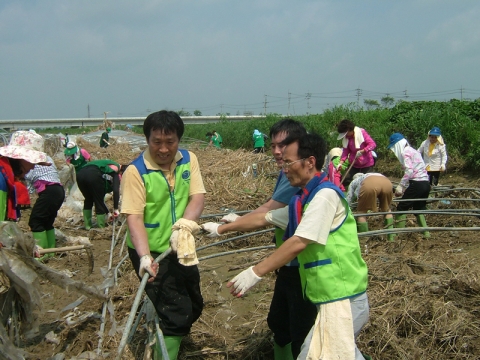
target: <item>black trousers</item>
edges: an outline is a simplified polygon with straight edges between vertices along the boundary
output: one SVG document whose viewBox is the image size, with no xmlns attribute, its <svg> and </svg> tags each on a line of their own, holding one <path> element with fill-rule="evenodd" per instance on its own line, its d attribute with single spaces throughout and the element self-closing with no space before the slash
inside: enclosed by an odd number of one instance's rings
<svg viewBox="0 0 480 360">
<path fill-rule="evenodd" d="M 268 325 L 274 334 L 275 342 L 282 347 L 292 342 L 292 354 L 295 359 L 299 356 L 300 350 L 305 338 L 314 324 L 317 314 L 317 309 L 315 305 L 303 297 L 299 268 L 292 266 L 291 267 L 283 266 L 278 271 L 272 300 L 267 318 Z"/>
<path fill-rule="evenodd" d="M 439 179 L 440 175 L 440 171 L 427 171 L 427 173 L 429 177 L 429 181 L 430 185 L 437 186 L 438 184 Z"/>
<path fill-rule="evenodd" d="M 95 203 L 95 213 L 99 215 L 108 213 L 108 209 L 105 204 L 104 199 L 106 192 L 105 179 L 103 179 L 101 170 L 96 166 L 87 166 L 79 170 L 76 174 L 77 184 L 85 199 L 83 210 L 91 210 Z"/>
<path fill-rule="evenodd" d="M 45 190 L 38 194 L 38 197 L 32 209 L 28 224 L 32 232 L 40 232 L 53 229 L 53 225 L 57 215 L 57 213 L 64 201 L 65 193 L 63 186 L 59 184 L 55 184 L 46 186 Z"/>
<path fill-rule="evenodd" d="M 159 263 L 159 269 L 154 281 L 151 283 L 147 283 L 145 290 L 156 310 L 160 320 L 160 328 L 165 336 L 184 336 L 189 333 L 192 325 L 201 315 L 203 308 L 203 299 L 200 288 L 200 276 L 197 266 L 184 266 L 179 263 L 176 254 L 170 254 Z M 140 260 L 135 249 L 128 248 L 130 258 L 137 275 L 140 264 Z M 151 255 L 155 258 L 161 254 L 152 252 Z"/>
<path fill-rule="evenodd" d="M 429 181 L 416 181 L 410 180 L 408 188 L 405 191 L 401 199 L 411 199 L 428 198 L 430 190 L 430 185 Z M 413 208 L 413 210 L 426 210 L 426 200 L 424 201 L 411 201 L 399 202 L 397 207 L 397 211 L 405 211 Z"/>
</svg>

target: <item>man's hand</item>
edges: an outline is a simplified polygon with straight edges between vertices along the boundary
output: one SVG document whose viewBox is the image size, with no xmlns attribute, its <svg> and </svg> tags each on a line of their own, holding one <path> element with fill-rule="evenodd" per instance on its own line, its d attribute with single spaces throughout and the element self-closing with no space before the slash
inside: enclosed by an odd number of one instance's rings
<svg viewBox="0 0 480 360">
<path fill-rule="evenodd" d="M 170 246 L 172 250 L 172 251 L 176 253 L 178 248 L 178 242 L 179 230 L 174 230 L 171 235 L 170 240 Z"/>
<path fill-rule="evenodd" d="M 252 266 L 245 270 L 236 276 L 229 282 L 227 283 L 227 287 L 231 288 L 230 292 L 233 296 L 240 297 L 244 295 L 246 291 L 247 291 L 261 280 L 262 278 L 255 274 Z"/>
<path fill-rule="evenodd" d="M 234 213 L 229 213 L 229 214 L 225 216 L 220 219 L 220 222 L 229 223 L 235 222 L 240 216 Z"/>
<path fill-rule="evenodd" d="M 403 195 L 403 187 L 400 185 L 398 185 L 395 190 L 395 195 L 398 197 Z"/>
<path fill-rule="evenodd" d="M 154 279 L 157 273 L 158 269 L 158 264 L 154 263 L 154 261 L 153 257 L 149 254 L 145 255 L 143 255 L 140 259 L 140 261 L 139 274 L 142 279 L 146 271 L 150 276 L 148 282 L 152 282 Z"/>
<path fill-rule="evenodd" d="M 222 236 L 218 233 L 218 229 L 222 224 L 212 222 L 208 222 L 206 223 L 201 225 L 202 228 L 210 234 L 206 235 L 211 238 L 216 238 L 214 237 Z"/>
</svg>

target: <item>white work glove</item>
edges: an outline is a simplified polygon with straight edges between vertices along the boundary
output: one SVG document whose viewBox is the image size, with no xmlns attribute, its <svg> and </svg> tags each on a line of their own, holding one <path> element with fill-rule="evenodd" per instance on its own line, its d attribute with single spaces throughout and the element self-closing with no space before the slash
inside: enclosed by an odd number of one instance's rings
<svg viewBox="0 0 480 360">
<path fill-rule="evenodd" d="M 395 195 L 398 196 L 402 196 L 403 194 L 403 187 L 400 185 L 398 185 L 395 190 Z"/>
<path fill-rule="evenodd" d="M 259 282 L 262 278 L 256 275 L 253 269 L 253 265 L 233 278 L 227 285 L 229 287 L 233 287 L 230 291 L 232 294 L 238 297 L 243 296 L 248 290 Z"/>
<path fill-rule="evenodd" d="M 108 221 L 111 222 L 112 222 L 119 217 L 120 213 L 118 209 L 114 209 L 114 212 L 112 213 L 108 213 Z"/>
<path fill-rule="evenodd" d="M 339 172 L 342 170 L 343 163 L 341 161 L 337 166 L 336 170 Z"/>
<path fill-rule="evenodd" d="M 362 156 L 363 153 L 362 150 L 358 150 L 360 151 L 357 151 L 355 158 L 360 158 L 358 157 Z"/>
<path fill-rule="evenodd" d="M 173 252 L 177 252 L 178 246 L 178 242 L 179 230 L 174 230 L 171 235 L 170 240 L 170 246 Z"/>
<path fill-rule="evenodd" d="M 240 216 L 234 213 L 229 213 L 229 214 L 221 218 L 220 221 L 226 223 L 231 223 L 236 221 Z"/>
<path fill-rule="evenodd" d="M 218 232 L 218 227 L 222 225 L 223 224 L 211 222 L 207 222 L 207 223 L 201 225 L 202 228 L 210 234 L 206 235 L 211 238 L 215 238 L 216 237 L 221 236 Z"/>
<path fill-rule="evenodd" d="M 41 256 L 39 252 L 39 251 L 43 249 L 43 248 L 38 245 L 35 245 L 33 249 L 33 257 L 36 258 L 40 258 Z"/>
<path fill-rule="evenodd" d="M 140 259 L 140 261 L 139 274 L 142 279 L 146 271 L 151 277 L 155 277 L 156 276 L 156 272 L 152 267 L 153 261 L 154 261 L 153 257 L 149 254 L 145 255 L 143 255 Z"/>
<path fill-rule="evenodd" d="M 446 169 L 445 165 L 441 165 L 440 170 L 440 172 L 444 172 Z"/>
</svg>

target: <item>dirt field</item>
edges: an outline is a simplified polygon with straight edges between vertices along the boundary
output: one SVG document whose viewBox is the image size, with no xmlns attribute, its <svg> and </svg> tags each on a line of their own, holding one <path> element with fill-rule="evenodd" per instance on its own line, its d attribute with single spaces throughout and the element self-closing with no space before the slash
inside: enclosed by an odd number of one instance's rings
<svg viewBox="0 0 480 360">
<path fill-rule="evenodd" d="M 359 349 L 377 359 L 480 359 L 480 286 L 478 282 L 480 271 L 480 245 L 478 233 L 474 231 L 437 231 L 427 240 L 419 233 L 402 234 L 392 243 L 381 236 L 361 237 L 360 241 L 369 270 L 370 320 L 358 340 Z M 202 260 L 199 265 L 205 306 L 204 312 L 182 344 L 180 359 L 273 359 L 271 334 L 265 322 L 272 294 L 275 275 L 267 276 L 243 298 L 232 298 L 225 286 L 226 282 L 239 272 L 270 254 L 272 250 L 259 250 Z M 43 308 L 36 312 L 39 327 L 36 336 L 22 337 L 20 346 L 28 352 L 28 359 L 47 359 L 56 355 L 55 359 L 73 359 L 114 358 L 139 284 L 128 261 L 119 268 L 118 285 L 109 291 L 115 311 L 116 331 L 109 334 L 113 323 L 107 311 L 101 356 L 96 357 L 101 325 L 102 301 L 87 299 L 73 309 L 61 311 L 68 305 L 80 298 L 80 294 L 59 288 L 46 281 L 42 282 Z M 225 212 L 225 208 L 239 210 L 250 210 L 265 202 L 273 189 L 275 178 L 271 175 L 276 169 L 266 156 L 247 153 L 196 149 L 208 194 L 204 214 L 217 214 Z M 120 223 L 114 228 L 82 230 L 82 224 L 66 225 L 66 219 L 57 218 L 56 226 L 69 236 L 88 236 L 94 245 L 95 265 L 92 275 L 88 275 L 88 262 L 84 253 L 80 252 L 60 254 L 48 261 L 47 266 L 63 271 L 68 270 L 75 280 L 98 286 L 105 280 L 102 270 L 108 267 L 112 238 L 119 239 L 113 254 L 113 268 L 127 252 L 120 253 L 124 230 L 119 233 Z M 199 257 L 248 247 L 270 245 L 272 233 L 265 233 L 197 251 Z M 480 226 L 480 219 L 474 216 L 434 215 L 425 216 L 429 227 L 469 227 Z M 147 334 L 142 321 L 133 339 L 124 352 L 123 359 L 141 359 L 144 353 Z M 478 178 L 453 171 L 441 179 L 442 184 L 465 188 L 478 188 Z M 91 149 L 99 157 L 110 157 L 125 163 L 135 155 L 125 151 Z M 437 202 L 429 204 L 429 208 L 477 209 L 477 201 L 453 201 L 448 205 Z M 475 199 L 480 197 L 477 191 L 464 190 L 447 192 L 442 197 Z M 394 174 L 398 164 L 378 162 L 377 170 L 389 175 Z M 382 228 L 382 218 L 377 216 L 369 219 L 370 230 Z M 255 178 L 246 169 L 254 162 L 259 164 L 259 176 Z M 23 212 L 20 225 L 27 233 L 29 210 Z M 417 226 L 414 215 L 408 215 L 408 228 Z M 211 239 L 198 237 L 198 247 L 211 243 Z M 56 339 L 47 341 L 44 336 L 52 330 Z"/>
</svg>

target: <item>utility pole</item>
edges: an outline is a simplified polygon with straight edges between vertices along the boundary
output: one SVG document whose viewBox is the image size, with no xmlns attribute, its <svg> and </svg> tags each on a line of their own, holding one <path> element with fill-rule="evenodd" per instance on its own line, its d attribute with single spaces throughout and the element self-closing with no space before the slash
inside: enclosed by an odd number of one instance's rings
<svg viewBox="0 0 480 360">
<path fill-rule="evenodd" d="M 461 97 L 461 101 L 463 101 L 463 86 L 462 84 L 460 89 Z"/>
<path fill-rule="evenodd" d="M 288 110 L 287 115 L 290 115 L 290 104 L 291 96 L 291 92 L 288 92 Z"/>
<path fill-rule="evenodd" d="M 356 93 L 357 99 L 357 107 L 359 107 L 359 99 L 362 94 L 362 90 L 359 88 L 356 89 L 357 95 Z"/>
<path fill-rule="evenodd" d="M 264 95 L 264 114 L 266 117 L 266 113 L 267 99 L 267 95 Z"/>
<path fill-rule="evenodd" d="M 311 93 L 309 92 L 306 93 L 307 107 L 307 116 L 309 113 L 310 105 L 309 101 L 311 97 Z"/>
<path fill-rule="evenodd" d="M 402 91 L 404 92 L 404 95 L 406 99 L 408 99 L 407 90 Z"/>
<path fill-rule="evenodd" d="M 90 107 L 88 103 L 87 105 L 87 110 L 88 118 L 90 118 Z"/>
</svg>

